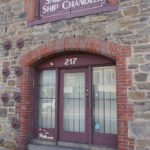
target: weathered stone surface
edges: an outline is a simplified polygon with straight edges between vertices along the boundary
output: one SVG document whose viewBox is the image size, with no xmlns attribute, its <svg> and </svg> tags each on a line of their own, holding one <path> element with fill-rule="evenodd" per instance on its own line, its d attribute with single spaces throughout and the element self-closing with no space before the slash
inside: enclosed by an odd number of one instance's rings
<svg viewBox="0 0 150 150">
<path fill-rule="evenodd" d="M 0 117 L 7 117 L 7 109 L 5 108 L 0 108 Z"/>
<path fill-rule="evenodd" d="M 3 62 L 3 67 L 9 67 L 10 63 L 9 61 L 5 61 L 7 62 Z"/>
<path fill-rule="evenodd" d="M 132 24 L 128 26 L 128 28 L 133 30 L 137 29 L 141 29 L 145 26 L 146 28 L 146 23 L 139 23 L 135 24 Z M 134 36 L 139 37 L 143 35 L 138 35 L 140 34 Z"/>
<path fill-rule="evenodd" d="M 4 149 L 5 148 L 9 150 L 16 150 L 16 147 L 14 142 L 9 141 L 5 141 Z"/>
<path fill-rule="evenodd" d="M 8 82 L 8 86 L 15 86 L 16 82 L 13 80 L 9 80 Z"/>
<path fill-rule="evenodd" d="M 137 73 L 139 74 L 135 74 L 135 80 L 141 82 L 143 82 L 147 80 L 147 74 L 145 73 Z"/>
<path fill-rule="evenodd" d="M 145 61 L 142 55 L 137 55 L 139 56 L 135 56 L 130 58 L 130 63 L 134 63 L 139 64 L 146 62 Z"/>
<path fill-rule="evenodd" d="M 129 93 L 129 97 L 133 100 L 141 100 L 145 98 L 145 93 L 143 92 L 137 91 L 133 91 Z"/>
<path fill-rule="evenodd" d="M 150 120 L 150 111 L 146 111 L 148 112 L 143 112 L 135 113 L 135 119 L 139 119 Z"/>
<path fill-rule="evenodd" d="M 146 102 L 135 102 L 134 105 L 134 111 L 137 112 L 150 111 L 150 102 L 148 101 L 144 101 Z"/>
<path fill-rule="evenodd" d="M 150 83 L 138 83 L 137 86 L 139 90 L 150 90 Z"/>
<path fill-rule="evenodd" d="M 136 64 L 132 64 L 128 66 L 128 69 L 138 69 L 138 65 Z"/>
<path fill-rule="evenodd" d="M 150 139 L 146 139 L 140 140 L 141 139 L 137 140 L 137 146 L 142 147 L 144 147 L 149 146 L 150 148 Z"/>
<path fill-rule="evenodd" d="M 0 146 L 0 150 L 9 150 L 5 148 Z"/>
<path fill-rule="evenodd" d="M 136 52 L 143 52 L 141 53 L 146 52 L 150 52 L 150 45 L 149 44 L 145 44 L 145 45 L 134 46 L 134 52 L 138 53 Z"/>
<path fill-rule="evenodd" d="M 144 49 L 148 50 L 150 48 L 150 44 L 146 44 L 144 45 L 140 45 L 132 47 L 136 50 L 146 50 Z"/>
<path fill-rule="evenodd" d="M 15 119 L 13 118 L 17 119 L 17 116 L 14 114 L 10 114 L 12 115 L 8 115 L 8 119 L 10 122 L 11 124 L 12 119 Z"/>
<path fill-rule="evenodd" d="M 149 72 L 150 70 L 150 64 L 144 64 L 146 65 L 142 65 L 141 68 L 142 71 Z"/>
<path fill-rule="evenodd" d="M 130 132 L 132 137 L 139 138 L 144 138 L 148 137 L 149 139 L 150 135 L 150 132 L 147 131 L 150 131 L 150 121 L 140 121 L 142 122 L 138 121 L 134 121 L 136 122 L 130 122 L 129 127 Z"/>
<path fill-rule="evenodd" d="M 9 112 L 11 112 L 11 113 L 16 111 L 13 109 L 15 108 L 9 108 Z"/>
<path fill-rule="evenodd" d="M 111 22 L 113 23 L 108 23 L 105 28 L 107 34 L 108 33 L 115 33 L 120 31 L 120 24 L 117 22 Z"/>
<path fill-rule="evenodd" d="M 138 33 L 139 34 L 144 35 L 148 35 L 150 33 L 150 29 L 148 27 L 137 31 Z M 148 52 L 148 51 L 147 50 L 147 52 Z"/>
<path fill-rule="evenodd" d="M 136 147 L 136 150 L 149 150 L 149 148 L 145 147 Z"/>
<path fill-rule="evenodd" d="M 150 54 L 148 54 L 144 57 L 148 60 L 150 60 Z"/>
<path fill-rule="evenodd" d="M 139 19 L 140 22 L 144 22 L 147 21 L 148 17 L 143 17 Z"/>
<path fill-rule="evenodd" d="M 26 12 L 21 13 L 19 14 L 19 18 L 25 18 L 26 16 Z"/>
<path fill-rule="evenodd" d="M 147 93 L 147 98 L 150 99 L 150 92 Z"/>
<path fill-rule="evenodd" d="M 8 102 L 3 104 L 4 107 L 12 107 L 16 104 L 15 103 L 14 101 L 8 101 Z"/>
<path fill-rule="evenodd" d="M 129 7 L 125 9 L 124 9 L 123 13 L 125 14 L 123 15 L 132 15 L 137 14 L 139 10 L 138 7 L 132 6 L 134 7 Z"/>
</svg>

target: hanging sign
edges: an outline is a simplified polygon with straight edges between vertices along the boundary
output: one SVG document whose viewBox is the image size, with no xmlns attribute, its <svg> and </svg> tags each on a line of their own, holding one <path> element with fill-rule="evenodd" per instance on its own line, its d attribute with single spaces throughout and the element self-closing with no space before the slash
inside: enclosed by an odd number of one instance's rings
<svg viewBox="0 0 150 150">
<path fill-rule="evenodd" d="M 40 19 L 47 19 L 50 21 L 54 21 L 58 20 L 71 18 L 75 17 L 84 16 L 92 14 L 94 14 L 102 12 L 112 11 L 117 9 L 118 8 L 118 4 L 113 4 L 113 5 L 108 3 L 108 0 L 40 0 Z"/>
</svg>

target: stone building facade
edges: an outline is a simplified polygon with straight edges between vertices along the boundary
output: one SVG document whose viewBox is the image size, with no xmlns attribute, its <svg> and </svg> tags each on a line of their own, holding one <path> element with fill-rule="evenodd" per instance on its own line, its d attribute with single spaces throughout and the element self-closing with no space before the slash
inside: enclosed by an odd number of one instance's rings
<svg viewBox="0 0 150 150">
<path fill-rule="evenodd" d="M 0 0 L 0 85 L 0 93 L 1 97 L 0 104 L 0 149 L 16 150 L 22 150 L 26 149 L 32 138 L 33 121 L 33 107 L 34 103 L 33 96 L 34 69 L 37 63 L 38 62 L 46 57 L 63 54 L 65 52 L 79 51 L 103 55 L 116 61 L 117 79 L 117 94 L 118 138 L 118 143 L 117 148 L 120 150 L 150 150 L 150 34 L 150 0 L 118 0 L 119 9 L 112 11 L 91 15 L 52 22 L 30 25 L 30 22 L 35 19 L 35 0 Z M 16 99 L 20 96 L 22 100 L 19 102 L 15 101 L 15 92 L 21 93 L 22 96 L 18 95 Z M 9 100 L 7 102 L 7 96 L 9 96 Z"/>
</svg>

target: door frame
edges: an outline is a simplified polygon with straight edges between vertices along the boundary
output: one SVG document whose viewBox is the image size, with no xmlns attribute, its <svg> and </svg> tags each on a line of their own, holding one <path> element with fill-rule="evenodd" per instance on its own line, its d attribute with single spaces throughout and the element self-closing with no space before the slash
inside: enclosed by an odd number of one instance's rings
<svg viewBox="0 0 150 150">
<path fill-rule="evenodd" d="M 37 126 L 36 128 L 37 118 L 37 107 L 38 103 L 37 92 L 38 88 L 37 84 L 38 80 L 38 71 L 43 70 L 56 70 L 56 79 L 57 77 L 56 84 L 56 93 L 55 114 L 56 112 L 55 119 L 55 129 L 53 130 L 49 130 L 52 134 L 54 137 L 54 139 L 52 140 L 58 141 L 59 139 L 59 116 L 59 93 L 60 70 L 63 69 L 82 68 L 88 68 L 89 86 L 88 84 L 89 94 L 89 117 L 89 130 L 87 142 L 89 144 L 101 144 L 98 140 L 100 136 L 103 141 L 103 135 L 106 137 L 108 136 L 106 134 L 100 134 L 95 136 L 96 138 L 96 142 L 93 142 L 93 138 L 92 125 L 92 88 L 91 83 L 92 85 L 92 67 L 109 66 L 113 66 L 115 65 L 115 61 L 105 57 L 101 56 L 85 54 L 70 54 L 68 55 L 62 55 L 54 58 L 50 60 L 46 60 L 45 62 L 41 63 L 35 67 L 35 76 L 34 91 L 35 105 L 37 106 L 34 106 L 34 118 L 33 116 L 34 128 L 33 137 L 35 137 L 35 139 L 38 135 L 38 132 L 36 132 Z M 62 65 L 62 58 L 73 57 L 75 56 L 79 56 L 79 58 L 83 58 L 83 59 L 80 64 L 79 62 L 77 65 L 73 65 L 67 66 Z M 90 61 L 91 64 L 90 64 L 85 61 L 85 58 L 86 57 L 91 60 Z M 50 64 L 54 59 L 55 66 L 50 66 Z M 112 144 L 109 145 L 115 147 L 117 146 L 117 145 L 116 143 Z M 59 59 L 59 57 L 61 57 L 60 62 L 58 61 Z M 117 136 L 116 134 L 115 139 L 117 141 Z M 111 143 L 114 141 L 112 139 L 112 141 Z M 112 137 L 114 138 L 113 134 Z M 81 55 L 85 55 L 85 57 L 84 56 Z"/>
<path fill-rule="evenodd" d="M 89 110 L 87 106 L 89 106 L 89 97 L 88 80 L 88 68 L 74 68 L 72 69 L 61 69 L 60 72 L 60 83 L 59 90 L 60 88 L 59 93 L 59 118 L 60 116 L 59 121 L 59 140 L 66 141 L 81 143 L 88 143 L 88 138 L 89 130 L 88 132 L 89 127 L 88 118 L 87 116 L 89 116 Z M 82 133 L 67 132 L 63 131 L 63 97 L 64 81 L 64 74 L 67 73 L 76 73 L 79 72 L 84 72 L 85 74 L 85 89 L 84 89 L 85 94 L 85 98 L 84 102 L 85 100 L 84 106 L 85 104 L 85 130 L 84 134 Z"/>
</svg>

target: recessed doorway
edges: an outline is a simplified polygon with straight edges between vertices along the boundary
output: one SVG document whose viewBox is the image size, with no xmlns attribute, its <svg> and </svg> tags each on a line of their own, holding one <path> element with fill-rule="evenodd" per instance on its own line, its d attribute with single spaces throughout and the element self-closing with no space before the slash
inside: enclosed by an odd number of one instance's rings
<svg viewBox="0 0 150 150">
<path fill-rule="evenodd" d="M 116 76 L 115 61 L 106 57 L 88 54 L 68 54 L 49 59 L 38 65 L 35 69 L 35 102 L 34 113 L 34 137 L 45 140 L 65 141 L 68 142 L 81 143 L 103 145 L 117 147 L 117 115 L 116 92 Z"/>
</svg>

